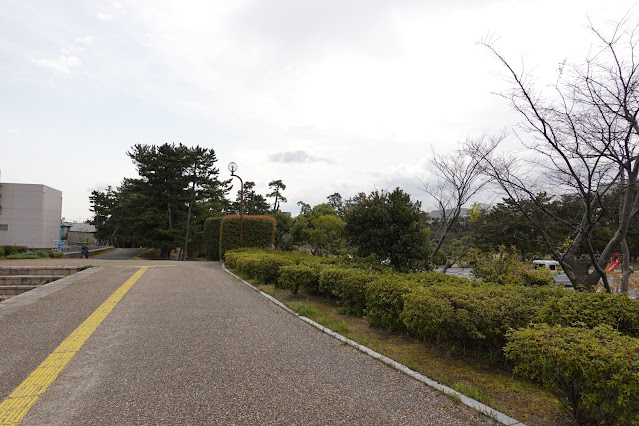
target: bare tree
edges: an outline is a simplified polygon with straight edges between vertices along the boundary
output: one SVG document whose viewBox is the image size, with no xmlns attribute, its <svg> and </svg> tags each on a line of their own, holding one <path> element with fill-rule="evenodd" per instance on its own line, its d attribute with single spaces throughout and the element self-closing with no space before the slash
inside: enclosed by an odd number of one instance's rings
<svg viewBox="0 0 639 426">
<path fill-rule="evenodd" d="M 591 29 L 599 44 L 598 50 L 594 50 L 582 65 L 562 65 L 552 101 L 546 98 L 534 88 L 528 76 L 515 70 L 506 59 L 499 54 L 490 41 L 482 42 L 496 57 L 506 69 L 512 85 L 511 91 L 503 95 L 523 118 L 521 140 L 535 155 L 526 160 L 512 155 L 486 155 L 494 147 L 479 143 L 471 144 L 468 148 L 484 157 L 484 170 L 520 208 L 522 212 L 538 230 L 554 259 L 560 263 L 576 289 L 592 290 L 601 278 L 606 291 L 610 291 L 605 268 L 614 252 L 620 248 L 625 252 L 623 267 L 623 286 L 626 290 L 630 271 L 626 239 L 629 226 L 636 221 L 639 214 L 638 156 L 639 126 L 637 119 L 639 112 L 639 66 L 637 54 L 638 25 L 631 25 L 627 14 L 607 36 L 590 24 Z M 576 194 L 582 202 L 578 223 L 573 223 L 570 241 L 561 246 L 556 244 L 535 216 L 540 215 L 561 222 L 567 222 L 566 218 L 554 216 L 536 196 L 539 190 L 552 188 L 555 193 Z M 619 211 L 613 235 L 604 247 L 593 247 L 592 233 L 610 208 Z M 531 200 L 536 207 L 534 212 L 523 208 L 523 200 Z"/>
<path fill-rule="evenodd" d="M 466 140 L 466 146 L 478 145 L 482 147 L 482 152 L 472 153 L 462 149 L 446 154 L 440 154 L 433 150 L 429 162 L 434 167 L 437 180 L 434 184 L 422 183 L 422 190 L 431 196 L 437 203 L 438 217 L 436 221 L 437 225 L 434 235 L 437 242 L 433 251 L 430 255 L 431 261 L 441 249 L 446 238 L 459 218 L 462 209 L 488 182 L 487 175 L 482 173 L 482 165 L 485 157 L 491 155 L 493 151 L 505 136 L 505 133 L 495 137 L 489 137 L 485 134 L 476 139 L 470 139 Z M 444 268 L 444 272 L 456 262 L 447 257 L 447 262 Z"/>
</svg>

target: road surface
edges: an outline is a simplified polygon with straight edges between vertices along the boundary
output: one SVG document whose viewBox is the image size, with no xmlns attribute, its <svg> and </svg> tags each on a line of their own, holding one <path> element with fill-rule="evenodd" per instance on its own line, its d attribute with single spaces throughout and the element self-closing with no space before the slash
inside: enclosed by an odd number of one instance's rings
<svg viewBox="0 0 639 426">
<path fill-rule="evenodd" d="M 27 402 L 33 404 L 22 421 L 22 425 L 119 424 L 388 424 L 440 425 L 495 424 L 492 420 L 463 405 L 453 403 L 450 398 L 317 330 L 272 303 L 222 270 L 218 262 L 108 261 L 89 259 L 97 267 L 83 271 L 68 279 L 71 283 L 43 297 L 26 294 L 9 300 L 24 298 L 20 306 L 2 315 L 6 302 L 0 303 L 0 402 L 0 425 L 9 401 L 16 402 L 16 389 L 29 397 L 29 383 L 50 383 L 42 395 Z M 85 259 L 63 259 L 64 264 L 86 264 Z M 20 261 L 21 264 L 35 264 L 43 261 Z M 46 358 L 48 368 L 39 368 Z M 56 349 L 64 341 L 64 350 Z"/>
</svg>

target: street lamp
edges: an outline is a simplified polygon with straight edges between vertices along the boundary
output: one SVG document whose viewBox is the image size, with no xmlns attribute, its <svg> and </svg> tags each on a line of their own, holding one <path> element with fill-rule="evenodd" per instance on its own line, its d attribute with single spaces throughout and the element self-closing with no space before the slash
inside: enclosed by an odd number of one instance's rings
<svg viewBox="0 0 639 426">
<path fill-rule="evenodd" d="M 235 162 L 230 162 L 227 169 L 231 172 L 231 176 L 236 177 L 240 180 L 241 184 L 240 193 L 240 243 L 243 244 L 243 180 L 239 176 L 234 173 L 238 167 Z"/>
</svg>

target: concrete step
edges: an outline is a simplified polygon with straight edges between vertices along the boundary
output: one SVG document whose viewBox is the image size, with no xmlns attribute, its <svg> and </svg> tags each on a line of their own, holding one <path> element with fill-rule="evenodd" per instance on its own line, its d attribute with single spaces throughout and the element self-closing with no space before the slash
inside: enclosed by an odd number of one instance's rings
<svg viewBox="0 0 639 426">
<path fill-rule="evenodd" d="M 4 275 L 0 277 L 0 286 L 23 285 L 34 285 L 36 286 L 45 284 L 64 277 L 60 275 Z"/>
<path fill-rule="evenodd" d="M 6 299 L 12 296 L 18 295 L 41 286 L 37 285 L 0 285 L 0 298 Z"/>
<path fill-rule="evenodd" d="M 67 276 L 76 273 L 78 269 L 77 267 L 69 266 L 0 266 L 0 276 L 13 275 L 44 275 Z"/>
</svg>

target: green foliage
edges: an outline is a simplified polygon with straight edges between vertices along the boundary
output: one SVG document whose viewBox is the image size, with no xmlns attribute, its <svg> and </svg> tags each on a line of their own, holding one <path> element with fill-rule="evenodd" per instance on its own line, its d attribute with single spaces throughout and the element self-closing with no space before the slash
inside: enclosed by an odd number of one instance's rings
<svg viewBox="0 0 639 426">
<path fill-rule="evenodd" d="M 311 293 L 319 293 L 319 285 L 320 273 L 319 268 L 301 264 L 297 265 L 283 266 L 280 269 L 279 286 L 283 288 L 290 289 L 293 294 L 297 294 L 300 286 L 304 288 Z"/>
<path fill-rule="evenodd" d="M 274 198 L 273 211 L 279 211 L 280 202 L 287 202 L 287 199 L 283 196 L 282 191 L 286 189 L 286 185 L 280 180 L 276 180 L 269 182 L 269 188 L 273 191 L 266 196 Z"/>
<path fill-rule="evenodd" d="M 270 213 L 270 216 L 274 217 L 276 221 L 276 228 L 274 244 L 276 249 L 281 250 L 293 250 L 293 246 L 291 234 L 291 230 L 294 222 L 293 218 L 289 214 L 277 211 Z"/>
<path fill-rule="evenodd" d="M 544 387 L 559 397 L 562 404 L 570 409 L 576 421 L 580 423 L 633 424 L 639 423 L 639 405 L 636 400 L 639 393 L 639 339 L 624 336 L 607 326 L 600 326 L 592 329 L 539 325 L 533 328 L 521 329 L 510 334 L 508 343 L 505 348 L 506 358 L 514 364 L 514 372 L 526 378 L 540 382 Z"/>
<path fill-rule="evenodd" d="M 414 288 L 404 297 L 404 307 L 401 318 L 409 331 L 424 341 L 431 341 L 483 357 L 494 361 L 502 359 L 502 349 L 506 342 L 506 334 L 512 328 L 520 328 L 528 325 L 546 299 L 551 296 L 560 297 L 563 289 L 525 288 L 518 286 L 503 286 L 485 283 L 479 286 L 473 286 L 456 282 L 449 283 Z"/>
<path fill-rule="evenodd" d="M 563 297 L 548 300 L 538 313 L 537 321 L 553 325 L 594 328 L 599 325 L 607 325 L 620 332 L 635 337 L 639 337 L 639 301 L 631 299 L 625 295 L 616 295 L 604 293 L 581 293 L 565 291 Z"/>
<path fill-rule="evenodd" d="M 1 246 L 4 252 L 4 256 L 9 256 L 15 254 L 24 253 L 29 251 L 29 248 L 26 246 L 8 245 L 4 245 L 6 246 Z"/>
<path fill-rule="evenodd" d="M 388 261 L 397 271 L 408 271 L 426 268 L 429 253 L 428 242 L 428 233 L 422 222 L 421 203 L 411 201 L 410 196 L 404 192 L 399 187 L 392 192 L 382 191 L 374 191 L 367 197 L 362 198 L 358 203 L 348 207 L 345 216 L 346 223 L 345 231 L 350 243 L 357 247 L 358 254 L 365 257 L 372 255 L 376 256 L 380 261 Z"/>
<path fill-rule="evenodd" d="M 276 223 L 275 219 L 269 216 L 254 216 L 244 215 L 243 220 L 243 243 L 240 242 L 240 215 L 233 215 L 231 216 L 226 216 L 222 219 L 220 231 L 220 257 L 224 257 L 226 251 L 242 247 L 251 247 L 264 248 L 271 247 L 274 242 Z"/>
<path fill-rule="evenodd" d="M 175 247 L 182 247 L 182 251 L 197 255 L 201 247 L 201 234 L 205 220 L 212 211 L 220 212 L 228 204 L 224 197 L 228 191 L 229 181 L 218 181 L 219 170 L 213 166 L 217 160 L 213 150 L 199 147 L 188 147 L 181 144 L 146 145 L 136 144 L 127 153 L 135 165 L 139 178 L 125 178 L 116 191 L 109 187 L 106 191 L 93 191 L 90 198 L 98 239 L 107 241 L 117 246 L 144 246 L 161 249 L 162 258 L 167 258 Z"/>
<path fill-rule="evenodd" d="M 63 258 L 65 254 L 46 250 L 24 251 L 20 250 L 13 253 L 4 257 L 7 259 L 36 259 L 59 258 Z"/>
<path fill-rule="evenodd" d="M 549 286 L 554 284 L 554 280 L 549 270 L 545 269 L 535 269 L 532 263 L 525 263 L 520 260 L 514 249 L 508 253 L 502 246 L 499 255 L 495 256 L 491 254 L 482 253 L 474 250 L 470 253 L 468 262 L 472 267 L 474 276 L 488 282 L 505 285 L 544 286 Z"/>
<path fill-rule="evenodd" d="M 294 261 L 278 255 L 274 253 L 262 253 L 262 254 L 251 256 L 240 256 L 235 261 L 235 267 L 240 271 L 256 279 L 262 283 L 273 284 L 277 284 L 280 277 L 280 268 L 284 266 L 295 265 Z"/>
<path fill-rule="evenodd" d="M 0 246 L 0 258 L 4 257 L 5 253 L 4 248 Z"/>
<path fill-rule="evenodd" d="M 341 252 L 344 245 L 344 234 L 345 222 L 338 217 L 338 213 L 330 204 L 320 204 L 305 212 L 296 217 L 291 228 L 291 234 L 294 243 L 299 245 L 308 244 L 312 245 L 315 249 L 316 254 L 326 255 L 330 256 Z"/>
<path fill-rule="evenodd" d="M 243 212 L 247 215 L 263 215 L 268 213 L 270 208 L 269 204 L 264 196 L 255 192 L 255 182 L 248 181 L 243 184 Z M 235 203 L 234 201 L 227 211 L 236 214 L 240 214 L 242 192 L 238 190 Z"/>
<path fill-rule="evenodd" d="M 319 289 L 322 294 L 327 294 L 336 298 L 342 312 L 359 316 L 363 316 L 366 308 L 366 285 L 379 277 L 379 273 L 372 273 L 364 270 L 352 268 L 332 267 L 325 267 L 320 274 L 320 284 Z"/>
<path fill-rule="evenodd" d="M 423 284 L 416 281 L 408 279 L 404 276 L 397 274 L 387 274 L 367 284 L 365 289 L 366 307 L 366 318 L 371 325 L 394 331 L 405 331 L 405 326 L 400 317 L 404 307 L 404 297 L 414 288 Z"/>
<path fill-rule="evenodd" d="M 220 260 L 220 230 L 222 219 L 222 217 L 210 217 L 204 222 L 203 235 L 203 243 L 206 256 L 208 261 L 216 261 Z"/>
</svg>

